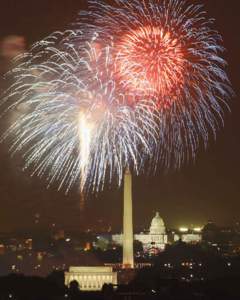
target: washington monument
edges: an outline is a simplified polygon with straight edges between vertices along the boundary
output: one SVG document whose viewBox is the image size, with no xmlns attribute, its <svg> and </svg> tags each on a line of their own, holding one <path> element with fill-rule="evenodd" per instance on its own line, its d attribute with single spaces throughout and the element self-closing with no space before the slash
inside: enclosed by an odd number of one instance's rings
<svg viewBox="0 0 240 300">
<path fill-rule="evenodd" d="M 132 178 L 131 174 L 129 170 L 128 169 L 125 173 L 124 178 L 124 197 L 123 218 L 123 268 L 128 269 L 130 269 L 134 268 L 134 264 L 133 245 L 133 227 L 132 206 Z"/>
</svg>

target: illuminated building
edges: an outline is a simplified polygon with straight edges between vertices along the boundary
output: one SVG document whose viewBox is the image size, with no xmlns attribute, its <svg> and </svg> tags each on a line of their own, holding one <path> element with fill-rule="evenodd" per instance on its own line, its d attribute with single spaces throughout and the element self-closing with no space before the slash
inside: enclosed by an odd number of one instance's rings
<svg viewBox="0 0 240 300">
<path fill-rule="evenodd" d="M 90 251 L 91 249 L 91 243 L 87 242 L 85 246 L 84 251 Z"/>
<path fill-rule="evenodd" d="M 27 249 L 29 250 L 33 250 L 32 249 L 33 240 L 30 238 L 29 238 L 25 240 L 25 244 Z"/>
<path fill-rule="evenodd" d="M 178 231 L 179 232 L 175 232 L 173 238 L 174 238 L 174 242 L 181 240 L 182 242 L 189 243 L 198 243 L 202 241 L 202 228 L 198 227 L 194 228 L 195 229 L 190 229 L 186 227 L 180 227 Z"/>
<path fill-rule="evenodd" d="M 97 291 L 101 290 L 104 284 L 112 284 L 116 285 L 117 283 L 117 273 L 112 271 L 112 267 L 109 267 L 102 266 L 98 267 L 71 267 L 69 268 L 69 272 L 65 272 L 65 285 L 69 286 L 72 281 L 77 281 L 79 285 L 80 290 L 85 291 Z"/>
<path fill-rule="evenodd" d="M 163 220 L 160 216 L 158 212 L 157 212 L 154 218 L 152 219 L 148 234 L 146 233 L 134 234 L 134 239 L 139 241 L 143 244 L 143 248 L 145 252 L 151 252 L 153 248 L 159 252 L 164 250 L 165 246 L 168 242 L 168 237 L 166 233 L 166 230 L 165 225 Z M 122 243 L 122 236 L 121 234 L 117 234 L 112 236 L 112 241 L 116 243 L 121 245 Z"/>
</svg>

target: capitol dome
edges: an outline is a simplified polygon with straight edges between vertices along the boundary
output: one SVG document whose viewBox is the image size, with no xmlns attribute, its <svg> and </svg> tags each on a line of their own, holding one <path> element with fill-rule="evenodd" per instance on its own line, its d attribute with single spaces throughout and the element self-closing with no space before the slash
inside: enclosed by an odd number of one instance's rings
<svg viewBox="0 0 240 300">
<path fill-rule="evenodd" d="M 157 211 L 155 216 L 152 220 L 150 228 L 150 234 L 165 234 L 166 232 L 164 222 L 162 218 L 160 217 L 159 212 L 158 213 Z"/>
</svg>

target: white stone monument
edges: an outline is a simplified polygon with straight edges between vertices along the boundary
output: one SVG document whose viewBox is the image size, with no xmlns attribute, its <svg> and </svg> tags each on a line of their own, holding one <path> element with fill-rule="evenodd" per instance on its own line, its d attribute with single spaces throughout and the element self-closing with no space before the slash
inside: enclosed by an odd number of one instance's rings
<svg viewBox="0 0 240 300">
<path fill-rule="evenodd" d="M 132 178 L 131 174 L 129 170 L 128 169 L 125 173 L 124 178 L 124 192 L 123 223 L 123 268 L 126 269 L 132 269 L 134 268 L 134 264 L 133 243 L 133 228 L 132 207 Z"/>
<path fill-rule="evenodd" d="M 98 266 L 91 267 L 85 266 L 87 267 L 71 267 L 69 268 L 69 272 L 65 272 L 65 285 L 69 286 L 72 280 L 73 281 L 77 281 L 79 285 L 80 290 L 85 291 L 100 291 L 105 283 L 107 284 L 111 284 L 116 285 L 117 283 L 117 273 L 113 271 L 112 267 Z"/>
</svg>

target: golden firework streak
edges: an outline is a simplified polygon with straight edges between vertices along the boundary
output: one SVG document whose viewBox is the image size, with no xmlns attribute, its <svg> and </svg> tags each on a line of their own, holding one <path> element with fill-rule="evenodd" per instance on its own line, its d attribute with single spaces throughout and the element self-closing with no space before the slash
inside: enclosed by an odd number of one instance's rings
<svg viewBox="0 0 240 300">
<path fill-rule="evenodd" d="M 87 118 L 85 114 L 81 112 L 79 115 L 79 131 L 80 149 L 79 153 L 80 157 L 79 161 L 80 173 L 80 194 L 81 192 L 80 199 L 80 210 L 84 210 L 84 188 L 87 178 L 88 169 L 89 165 L 90 149 L 91 138 L 92 128 L 92 124 L 87 121 Z"/>
</svg>

